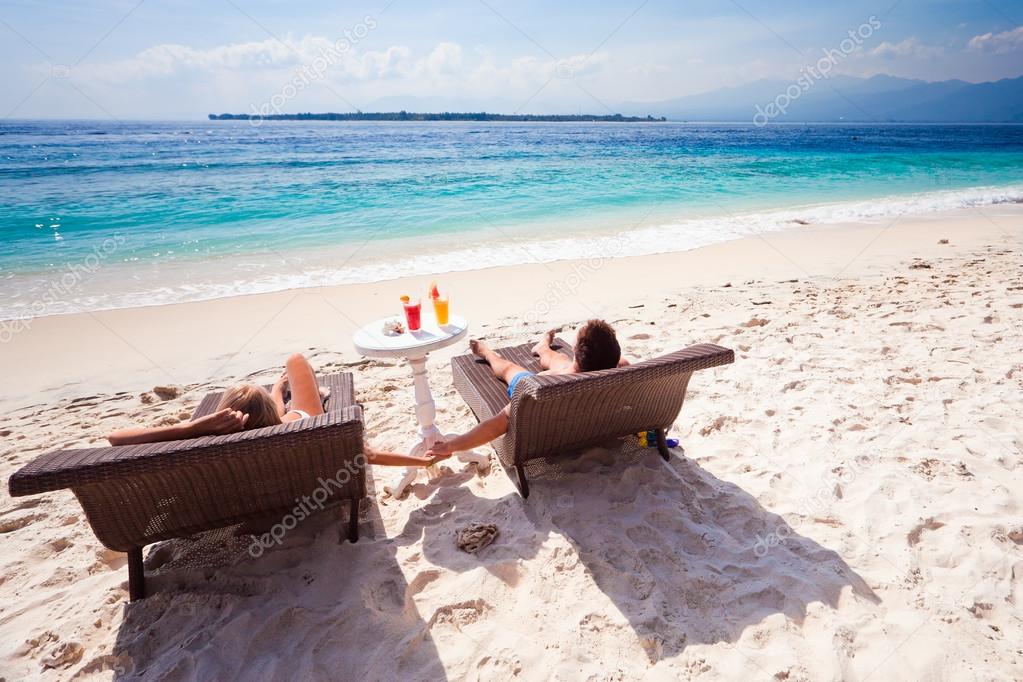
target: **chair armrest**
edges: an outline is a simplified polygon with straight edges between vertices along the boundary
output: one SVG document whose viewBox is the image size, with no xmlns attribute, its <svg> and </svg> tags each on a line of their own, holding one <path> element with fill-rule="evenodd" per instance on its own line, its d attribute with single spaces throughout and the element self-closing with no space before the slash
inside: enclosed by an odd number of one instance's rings
<svg viewBox="0 0 1023 682">
<path fill-rule="evenodd" d="M 526 398 L 542 401 L 550 399 L 561 400 L 564 394 L 543 390 L 547 388 L 565 385 L 568 390 L 585 390 L 599 379 L 627 382 L 652 373 L 689 373 L 734 362 L 734 350 L 712 344 L 706 343 L 693 345 L 681 350 L 621 367 L 606 370 L 560 375 L 535 375 L 524 377 L 517 385 L 511 400 L 511 414 L 515 414 L 519 401 Z"/>
<path fill-rule="evenodd" d="M 362 407 L 353 404 L 321 415 L 269 427 L 230 434 L 148 444 L 61 450 L 39 456 L 13 474 L 9 480 L 9 492 L 12 497 L 35 494 L 86 485 L 92 482 L 124 477 L 161 467 L 196 466 L 214 458 L 241 456 L 254 450 L 284 450 L 316 440 L 331 441 L 337 439 L 363 437 Z"/>
</svg>

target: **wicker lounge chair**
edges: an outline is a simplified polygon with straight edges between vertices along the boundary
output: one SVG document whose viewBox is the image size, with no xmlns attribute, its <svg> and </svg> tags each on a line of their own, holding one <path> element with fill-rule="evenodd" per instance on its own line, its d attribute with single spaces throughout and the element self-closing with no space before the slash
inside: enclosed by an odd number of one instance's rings
<svg viewBox="0 0 1023 682">
<path fill-rule="evenodd" d="M 506 383 L 494 377 L 488 363 L 468 353 L 452 359 L 453 380 L 455 387 L 480 421 L 490 418 L 511 403 L 508 433 L 492 442 L 506 471 L 516 469 L 519 492 L 526 498 L 529 492 L 526 474 L 527 463 L 605 442 L 609 439 L 652 429 L 657 429 L 659 452 L 667 460 L 669 456 L 665 434 L 680 412 L 691 375 L 695 371 L 734 362 L 734 351 L 712 344 L 702 344 L 621 368 L 569 375 L 524 377 L 517 385 L 509 402 Z M 531 352 L 531 343 L 497 350 L 499 354 L 531 371 L 540 372 L 538 360 Z M 571 346 L 557 338 L 555 348 L 571 358 Z M 542 462 L 535 462 L 540 470 L 546 469 Z"/>
<path fill-rule="evenodd" d="M 337 374 L 319 378 L 331 391 L 325 414 L 281 425 L 224 435 L 142 445 L 63 450 L 39 456 L 10 477 L 9 488 L 11 496 L 23 496 L 70 488 L 78 498 L 98 539 L 108 548 L 128 553 L 129 589 L 131 601 L 145 596 L 142 548 L 147 544 L 250 521 L 284 516 L 296 507 L 296 499 L 312 493 L 331 477 L 329 501 L 348 501 L 349 520 L 347 534 L 352 543 L 358 539 L 359 506 L 366 492 L 366 466 L 358 466 L 363 449 L 363 424 L 361 407 L 355 403 L 352 374 Z M 214 412 L 222 394 L 210 393 L 198 405 L 191 419 Z"/>
</svg>

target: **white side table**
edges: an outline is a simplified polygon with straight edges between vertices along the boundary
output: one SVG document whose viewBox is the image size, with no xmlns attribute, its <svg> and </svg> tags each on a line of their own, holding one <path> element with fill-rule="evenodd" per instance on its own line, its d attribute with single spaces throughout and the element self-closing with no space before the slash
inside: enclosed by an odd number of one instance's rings
<svg viewBox="0 0 1023 682">
<path fill-rule="evenodd" d="M 439 326 L 424 304 L 422 318 L 422 328 L 414 332 L 408 331 L 398 335 L 387 335 L 382 331 L 386 320 L 402 319 L 396 316 L 382 319 L 370 323 L 357 330 L 353 337 L 354 348 L 364 356 L 382 358 L 405 358 L 412 369 L 415 400 L 415 412 L 420 429 L 419 440 L 410 450 L 411 455 L 422 455 L 438 440 L 444 439 L 444 435 L 435 424 L 436 408 L 428 380 L 426 361 L 428 353 L 454 344 L 467 337 L 468 323 L 462 316 L 450 315 L 448 325 Z M 383 489 L 394 497 L 400 497 L 417 478 L 421 467 L 408 467 L 399 481 L 394 485 L 385 485 Z M 480 469 L 485 471 L 491 461 L 488 456 L 469 451 L 456 453 L 456 457 L 464 463 L 475 462 Z M 427 469 L 432 476 L 437 473 L 434 466 Z"/>
</svg>

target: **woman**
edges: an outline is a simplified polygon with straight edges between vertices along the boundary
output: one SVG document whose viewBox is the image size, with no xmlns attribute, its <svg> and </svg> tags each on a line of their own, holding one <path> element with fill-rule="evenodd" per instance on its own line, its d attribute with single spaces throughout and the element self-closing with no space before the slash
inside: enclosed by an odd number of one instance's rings
<svg viewBox="0 0 1023 682">
<path fill-rule="evenodd" d="M 203 436 L 222 435 L 244 430 L 266 427 L 313 417 L 324 413 L 319 386 L 312 366 L 302 354 L 296 353 L 288 358 L 285 370 L 269 392 L 254 384 L 240 384 L 226 391 L 214 413 L 187 422 L 161 427 L 135 427 L 117 430 L 108 436 L 109 443 L 115 446 L 187 439 Z M 364 451 L 370 464 L 393 466 L 429 466 L 451 455 L 439 455 L 424 457 L 374 451 L 367 446 Z M 289 386 L 291 394 L 290 406 L 285 404 L 284 395 Z"/>
</svg>

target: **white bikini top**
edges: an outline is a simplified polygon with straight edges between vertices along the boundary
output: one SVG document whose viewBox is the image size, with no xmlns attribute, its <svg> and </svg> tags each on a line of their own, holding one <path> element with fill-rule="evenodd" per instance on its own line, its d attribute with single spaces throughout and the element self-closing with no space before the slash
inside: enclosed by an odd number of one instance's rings
<svg viewBox="0 0 1023 682">
<path fill-rule="evenodd" d="M 308 413 L 302 410 L 296 409 L 292 409 L 288 412 L 293 412 L 299 415 L 301 419 L 307 419 L 312 417 Z"/>
</svg>

